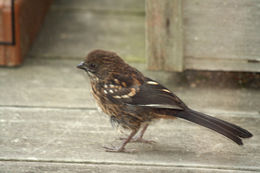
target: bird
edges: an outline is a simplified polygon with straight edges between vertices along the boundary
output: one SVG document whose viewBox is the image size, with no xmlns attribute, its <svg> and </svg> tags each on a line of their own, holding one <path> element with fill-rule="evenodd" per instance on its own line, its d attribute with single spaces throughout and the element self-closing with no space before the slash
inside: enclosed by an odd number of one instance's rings
<svg viewBox="0 0 260 173">
<path fill-rule="evenodd" d="M 128 138 L 122 138 L 123 142 L 118 146 L 104 147 L 106 152 L 128 152 L 126 145 L 130 142 L 152 143 L 153 141 L 145 140 L 143 136 L 149 125 L 152 121 L 160 119 L 172 119 L 181 118 L 205 127 L 217 132 L 230 139 L 238 145 L 243 145 L 242 138 L 249 138 L 253 136 L 250 132 L 234 124 L 228 122 L 194 110 L 190 108 L 177 96 L 171 91 L 158 82 L 150 78 L 143 75 L 140 71 L 126 63 L 116 52 L 97 49 L 88 53 L 84 61 L 77 65 L 78 68 L 86 72 L 90 79 L 92 93 L 98 105 L 104 113 L 110 117 L 110 121 L 112 125 L 119 126 L 130 131 Z"/>
</svg>

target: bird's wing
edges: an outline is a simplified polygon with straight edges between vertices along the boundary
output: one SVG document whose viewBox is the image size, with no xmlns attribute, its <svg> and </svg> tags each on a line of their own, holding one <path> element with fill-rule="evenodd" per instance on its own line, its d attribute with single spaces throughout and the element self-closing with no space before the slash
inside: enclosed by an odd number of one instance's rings
<svg viewBox="0 0 260 173">
<path fill-rule="evenodd" d="M 112 84 L 105 85 L 105 92 L 108 96 L 109 99 L 114 102 L 126 104 L 131 105 L 147 107 L 160 108 L 177 109 L 182 110 L 186 108 L 186 105 L 175 95 L 169 90 L 157 82 L 148 78 L 146 78 L 144 82 L 142 84 L 138 85 L 124 86 Z M 122 82 L 125 83 L 127 82 Z"/>
</svg>

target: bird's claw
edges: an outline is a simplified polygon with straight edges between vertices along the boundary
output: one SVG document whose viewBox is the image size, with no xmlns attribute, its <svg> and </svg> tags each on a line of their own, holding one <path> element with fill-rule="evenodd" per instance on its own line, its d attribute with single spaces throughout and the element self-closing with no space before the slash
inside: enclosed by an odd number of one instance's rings
<svg viewBox="0 0 260 173">
<path fill-rule="evenodd" d="M 134 138 L 130 140 L 130 142 L 135 143 L 144 143 L 151 144 L 155 144 L 156 142 L 152 140 L 148 140 L 138 137 L 136 138 Z M 118 138 L 121 140 L 126 140 L 126 138 L 122 137 Z"/>
<path fill-rule="evenodd" d="M 108 152 L 117 152 L 128 153 L 132 153 L 136 151 L 137 150 L 131 149 L 133 150 L 127 150 L 123 147 L 119 147 L 111 146 L 112 147 L 103 146 L 104 149 L 105 147 L 105 151 Z"/>
</svg>

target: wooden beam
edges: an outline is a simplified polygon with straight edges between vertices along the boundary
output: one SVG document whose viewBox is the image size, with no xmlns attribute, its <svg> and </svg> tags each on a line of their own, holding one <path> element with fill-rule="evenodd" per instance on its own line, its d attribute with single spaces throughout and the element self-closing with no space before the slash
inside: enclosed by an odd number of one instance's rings
<svg viewBox="0 0 260 173">
<path fill-rule="evenodd" d="M 212 58 L 191 57 L 185 57 L 185 62 L 184 60 L 185 68 L 185 69 L 198 70 L 220 71 L 233 71 L 256 72 L 260 72 L 260 61 L 255 60 L 251 60 L 233 59 L 216 58 L 210 57 Z"/>
<path fill-rule="evenodd" d="M 182 0 L 146 0 L 146 55 L 147 59 L 148 69 L 153 70 L 181 71 L 183 70 L 183 39 L 182 16 Z"/>
</svg>

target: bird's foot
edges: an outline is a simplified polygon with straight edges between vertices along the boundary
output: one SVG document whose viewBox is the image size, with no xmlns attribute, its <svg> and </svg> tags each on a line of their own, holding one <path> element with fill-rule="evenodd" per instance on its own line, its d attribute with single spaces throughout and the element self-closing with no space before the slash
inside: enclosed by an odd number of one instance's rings
<svg viewBox="0 0 260 173">
<path fill-rule="evenodd" d="M 133 150 L 127 150 L 123 147 L 122 146 L 118 147 L 112 146 L 111 147 L 103 146 L 104 149 L 105 147 L 105 151 L 108 152 L 117 152 L 128 153 L 132 153 L 136 151 L 137 150 L 131 149 Z"/>
<path fill-rule="evenodd" d="M 135 143 L 143 143 L 152 144 L 156 143 L 156 142 L 152 140 L 148 140 L 144 139 L 141 137 L 138 137 L 131 139 L 130 142 Z M 118 139 L 122 140 L 126 140 L 126 138 L 122 137 Z"/>
</svg>

